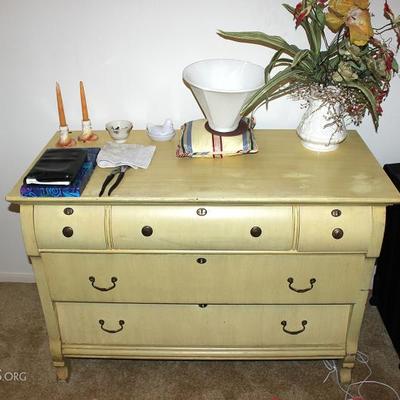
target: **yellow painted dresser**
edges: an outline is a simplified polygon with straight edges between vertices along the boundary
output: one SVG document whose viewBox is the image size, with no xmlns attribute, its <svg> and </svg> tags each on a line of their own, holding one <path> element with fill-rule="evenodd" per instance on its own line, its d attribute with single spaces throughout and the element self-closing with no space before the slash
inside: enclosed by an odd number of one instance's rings
<svg viewBox="0 0 400 400">
<path fill-rule="evenodd" d="M 148 170 L 129 170 L 121 184 L 111 197 L 97 197 L 101 184 L 108 172 L 97 167 L 81 198 L 24 198 L 19 195 L 20 180 L 7 197 L 8 201 L 19 204 L 25 246 L 33 266 L 47 326 L 53 362 L 60 380 L 68 377 L 67 357 L 175 359 L 341 359 L 341 382 L 349 382 L 356 355 L 359 335 L 375 259 L 379 255 L 384 228 L 386 205 L 400 201 L 399 195 L 357 133 L 353 132 L 337 151 L 330 153 L 315 153 L 303 148 L 295 132 L 288 130 L 257 130 L 256 136 L 260 150 L 258 154 L 218 159 L 176 159 L 174 142 L 158 143 L 154 158 Z M 130 142 L 151 144 L 143 131 L 130 136 Z M 94 144 L 101 146 L 109 137 L 99 131 L 100 140 Z M 55 136 L 47 147 L 55 146 Z"/>
</svg>

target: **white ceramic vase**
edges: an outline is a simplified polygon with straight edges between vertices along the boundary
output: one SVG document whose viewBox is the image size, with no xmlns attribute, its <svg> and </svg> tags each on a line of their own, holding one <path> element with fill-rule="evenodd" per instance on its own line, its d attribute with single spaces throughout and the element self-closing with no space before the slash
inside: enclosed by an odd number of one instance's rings
<svg viewBox="0 0 400 400">
<path fill-rule="evenodd" d="M 324 152 L 332 151 L 337 149 L 340 143 L 346 139 L 348 132 L 345 127 L 345 122 L 342 120 L 342 128 L 338 129 L 338 126 L 333 121 L 331 117 L 332 110 L 329 109 L 329 106 L 319 99 L 311 99 L 308 107 L 301 120 L 297 129 L 297 133 L 301 139 L 303 146 L 313 151 Z M 337 112 L 341 106 L 338 103 L 335 107 Z"/>
</svg>

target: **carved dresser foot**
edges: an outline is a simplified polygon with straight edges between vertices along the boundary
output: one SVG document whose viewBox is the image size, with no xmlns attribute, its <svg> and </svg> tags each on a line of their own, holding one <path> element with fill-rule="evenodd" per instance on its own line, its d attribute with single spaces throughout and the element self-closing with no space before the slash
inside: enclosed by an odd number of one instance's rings
<svg viewBox="0 0 400 400">
<path fill-rule="evenodd" d="M 342 362 L 339 372 L 339 378 L 341 383 L 344 384 L 350 384 L 352 379 L 352 369 L 354 368 L 355 362 L 355 356 L 347 356 Z"/>
<path fill-rule="evenodd" d="M 69 378 L 69 370 L 68 366 L 64 363 L 63 364 L 65 365 L 55 365 L 57 380 L 60 382 L 67 382 Z"/>
</svg>

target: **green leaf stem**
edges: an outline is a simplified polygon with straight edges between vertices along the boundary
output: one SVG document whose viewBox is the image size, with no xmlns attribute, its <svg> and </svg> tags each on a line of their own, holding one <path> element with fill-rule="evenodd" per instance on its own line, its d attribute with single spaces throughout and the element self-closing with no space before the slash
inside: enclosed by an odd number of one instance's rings
<svg viewBox="0 0 400 400">
<path fill-rule="evenodd" d="M 352 81 L 353 82 L 344 81 L 343 85 L 348 87 L 358 89 L 365 98 L 367 100 L 368 108 L 372 117 L 374 125 L 376 130 L 378 130 L 379 124 L 379 116 L 377 112 L 377 105 L 375 97 L 369 88 L 360 83 Z"/>
<path fill-rule="evenodd" d="M 254 94 L 246 104 L 242 107 L 241 113 L 243 116 L 247 115 L 264 101 L 268 101 L 268 99 L 275 91 L 279 89 L 286 84 L 292 82 L 298 82 L 304 79 L 301 75 L 302 71 L 294 69 L 289 67 L 279 72 L 266 82 L 266 84 Z"/>
</svg>

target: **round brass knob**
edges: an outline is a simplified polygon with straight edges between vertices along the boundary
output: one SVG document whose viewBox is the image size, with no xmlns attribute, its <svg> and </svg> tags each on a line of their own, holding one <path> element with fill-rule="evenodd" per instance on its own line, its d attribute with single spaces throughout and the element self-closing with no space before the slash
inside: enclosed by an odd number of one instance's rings
<svg viewBox="0 0 400 400">
<path fill-rule="evenodd" d="M 205 258 L 198 258 L 197 261 L 197 263 L 201 264 L 205 264 L 207 261 L 207 259 Z"/>
<path fill-rule="evenodd" d="M 334 239 L 341 239 L 343 237 L 344 233 L 342 229 L 340 228 L 336 228 L 332 231 L 332 235 Z"/>
<path fill-rule="evenodd" d="M 62 229 L 62 231 L 63 235 L 68 238 L 72 236 L 73 234 L 73 229 L 71 227 L 67 226 Z"/>
<path fill-rule="evenodd" d="M 337 217 L 341 216 L 342 213 L 341 210 L 337 209 L 333 209 L 331 212 L 331 214 L 333 217 Z"/>
<path fill-rule="evenodd" d="M 256 226 L 255 226 L 251 228 L 250 232 L 251 236 L 255 237 L 259 237 L 262 233 L 262 229 L 260 227 Z"/>
<path fill-rule="evenodd" d="M 64 214 L 67 215 L 72 215 L 74 213 L 74 209 L 70 207 L 68 207 L 64 209 Z"/>
<path fill-rule="evenodd" d="M 144 236 L 148 237 L 152 235 L 153 234 L 153 230 L 151 226 L 144 226 L 141 231 L 143 235 Z"/>
</svg>

